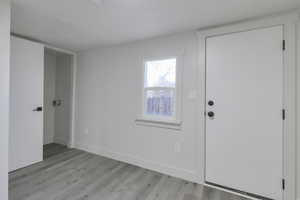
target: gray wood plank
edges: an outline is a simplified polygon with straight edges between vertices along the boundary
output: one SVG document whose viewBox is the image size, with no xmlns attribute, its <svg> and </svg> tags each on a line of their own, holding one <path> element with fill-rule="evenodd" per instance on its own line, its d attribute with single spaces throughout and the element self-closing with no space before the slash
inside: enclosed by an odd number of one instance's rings
<svg viewBox="0 0 300 200">
<path fill-rule="evenodd" d="M 53 143 L 49 144 L 47 144 L 43 146 L 43 154 L 44 160 L 56 155 L 61 154 L 63 152 L 69 151 L 70 150 L 67 146 L 59 144 Z"/>
<path fill-rule="evenodd" d="M 13 172 L 9 174 L 9 199 L 12 200 L 246 200 L 246 198 L 242 198 L 238 196 L 214 189 L 209 188 L 180 179 L 164 175 L 159 173 L 121 162 L 74 149 L 68 149 L 67 152 L 64 148 L 56 147 L 51 146 L 47 153 L 52 156 L 42 162 L 30 166 Z"/>
</svg>

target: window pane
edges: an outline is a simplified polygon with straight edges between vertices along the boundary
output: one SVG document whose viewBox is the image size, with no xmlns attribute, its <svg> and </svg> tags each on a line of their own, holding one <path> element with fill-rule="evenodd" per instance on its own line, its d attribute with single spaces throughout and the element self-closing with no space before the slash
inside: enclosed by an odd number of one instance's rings
<svg viewBox="0 0 300 200">
<path fill-rule="evenodd" d="M 175 88 L 176 82 L 176 58 L 172 59 L 154 61 L 150 61 L 146 62 L 145 71 L 145 87 L 168 87 Z"/>
<path fill-rule="evenodd" d="M 174 116 L 174 90 L 147 90 L 146 93 L 145 105 L 146 107 L 145 112 L 146 115 L 150 115 L 166 117 L 170 117 Z"/>
</svg>

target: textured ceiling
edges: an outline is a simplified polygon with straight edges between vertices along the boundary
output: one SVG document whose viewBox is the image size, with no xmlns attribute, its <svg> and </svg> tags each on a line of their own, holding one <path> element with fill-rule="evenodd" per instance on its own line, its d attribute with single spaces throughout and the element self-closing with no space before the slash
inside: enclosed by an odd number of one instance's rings
<svg viewBox="0 0 300 200">
<path fill-rule="evenodd" d="M 196 0 L 12 0 L 12 32 L 46 42 L 56 46 L 77 51 L 100 46 L 106 46 L 133 41 L 189 30 L 193 30 L 204 27 L 227 23 L 289 10 L 295 9 L 300 7 L 300 0 Z"/>
</svg>

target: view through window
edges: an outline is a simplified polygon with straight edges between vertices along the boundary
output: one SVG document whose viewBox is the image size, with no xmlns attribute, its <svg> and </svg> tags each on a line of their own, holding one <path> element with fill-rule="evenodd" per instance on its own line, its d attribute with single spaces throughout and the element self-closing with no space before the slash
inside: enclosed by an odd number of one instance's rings
<svg viewBox="0 0 300 200">
<path fill-rule="evenodd" d="M 175 118 L 176 89 L 176 58 L 169 58 L 171 59 L 149 61 L 145 62 L 145 66 L 144 99 L 144 115 L 152 117 L 165 118 Z"/>
</svg>

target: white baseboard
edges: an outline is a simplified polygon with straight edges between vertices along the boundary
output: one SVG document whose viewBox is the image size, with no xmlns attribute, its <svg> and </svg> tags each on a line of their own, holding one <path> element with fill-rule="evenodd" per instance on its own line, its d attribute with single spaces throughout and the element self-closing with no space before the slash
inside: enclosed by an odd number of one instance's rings
<svg viewBox="0 0 300 200">
<path fill-rule="evenodd" d="M 68 146 L 68 145 L 65 141 L 61 139 L 55 138 L 54 141 L 54 143 L 63 145 Z"/>
<path fill-rule="evenodd" d="M 216 186 L 205 183 L 203 185 L 207 187 L 215 189 L 229 193 L 240 197 L 243 197 L 250 200 L 262 200 L 261 198 L 257 198 L 247 195 L 246 195 L 242 193 L 236 192 L 232 190 L 223 188 L 221 187 Z"/>
<path fill-rule="evenodd" d="M 126 155 L 118 152 L 114 152 L 106 149 L 97 147 L 95 146 L 80 144 L 76 144 L 75 147 L 76 148 L 92 153 L 102 156 L 134 165 L 147 169 L 159 172 L 168 175 L 183 179 L 188 181 L 195 182 L 199 182 L 199 177 L 195 171 L 185 170 L 187 169 L 182 169 L 167 165 L 161 164 L 151 161 L 135 157 L 136 156 Z"/>
<path fill-rule="evenodd" d="M 99 155 L 99 148 L 95 146 L 91 145 L 79 144 L 75 144 L 75 148 L 91 153 Z"/>
<path fill-rule="evenodd" d="M 52 144 L 53 142 L 54 141 L 50 141 L 43 143 L 43 145 Z"/>
</svg>

